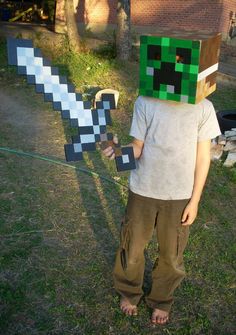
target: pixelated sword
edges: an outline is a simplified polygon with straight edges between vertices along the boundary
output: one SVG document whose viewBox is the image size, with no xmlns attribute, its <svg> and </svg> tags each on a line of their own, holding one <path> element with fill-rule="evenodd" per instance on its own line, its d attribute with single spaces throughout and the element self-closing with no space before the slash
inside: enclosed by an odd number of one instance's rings
<svg viewBox="0 0 236 335">
<path fill-rule="evenodd" d="M 91 101 L 83 101 L 82 94 L 76 92 L 74 85 L 68 82 L 66 77 L 59 75 L 58 68 L 51 66 L 51 62 L 47 59 L 43 57 L 41 50 L 38 48 L 34 48 L 31 40 L 8 38 L 7 43 L 9 65 L 13 65 L 17 66 L 18 74 L 26 75 L 28 84 L 34 84 L 37 93 L 43 93 L 45 101 L 52 102 L 54 109 L 61 111 L 61 118 L 70 120 L 70 126 L 78 128 L 78 133 L 72 137 L 72 143 L 64 145 L 66 161 L 77 161 L 83 159 L 83 152 L 96 150 L 96 143 L 101 141 L 103 149 L 107 145 L 113 144 L 113 133 L 107 133 L 107 125 L 111 125 L 110 110 L 115 108 L 115 102 L 114 95 L 110 94 L 106 94 L 102 95 L 101 101 L 96 101 L 96 108 L 91 108 Z M 121 171 L 135 169 L 135 161 L 132 147 L 120 147 L 115 146 L 115 158 L 117 171 Z"/>
</svg>

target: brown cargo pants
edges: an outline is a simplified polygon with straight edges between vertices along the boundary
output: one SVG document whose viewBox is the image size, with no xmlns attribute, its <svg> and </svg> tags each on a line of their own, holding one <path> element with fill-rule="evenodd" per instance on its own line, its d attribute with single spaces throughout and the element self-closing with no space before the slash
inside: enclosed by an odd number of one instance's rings
<svg viewBox="0 0 236 335">
<path fill-rule="evenodd" d="M 144 249 L 152 237 L 155 226 L 156 228 L 158 247 L 158 257 L 154 265 L 152 275 L 152 287 L 150 292 L 146 299 L 146 304 L 152 308 L 157 308 L 169 312 L 173 301 L 173 293 L 185 276 L 183 260 L 183 253 L 186 246 L 189 234 L 189 226 L 181 226 L 181 219 L 183 211 L 189 200 L 160 200 L 141 196 L 129 191 L 128 201 L 124 220 L 121 227 L 121 237 L 120 246 L 117 252 L 113 275 L 115 290 L 122 296 L 128 299 L 131 304 L 137 305 L 143 294 L 142 290 L 145 262 L 144 259 Z"/>
</svg>

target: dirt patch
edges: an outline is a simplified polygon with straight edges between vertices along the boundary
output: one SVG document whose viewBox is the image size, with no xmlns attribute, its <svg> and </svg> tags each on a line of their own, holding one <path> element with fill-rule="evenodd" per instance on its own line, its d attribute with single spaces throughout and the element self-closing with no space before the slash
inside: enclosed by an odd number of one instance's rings
<svg viewBox="0 0 236 335">
<path fill-rule="evenodd" d="M 18 149 L 26 149 L 43 154 L 52 155 L 62 158 L 64 158 L 64 143 L 66 143 L 63 124 L 59 112 L 54 111 L 50 105 L 43 102 L 43 96 L 33 92 L 33 87 L 25 87 L 25 89 L 19 88 L 20 84 L 14 84 L 14 87 L 0 87 L 0 98 L 1 104 L 0 106 L 1 122 L 3 126 L 1 145 L 11 146 L 16 149 L 16 144 Z M 28 95 L 30 89 L 30 96 Z"/>
</svg>

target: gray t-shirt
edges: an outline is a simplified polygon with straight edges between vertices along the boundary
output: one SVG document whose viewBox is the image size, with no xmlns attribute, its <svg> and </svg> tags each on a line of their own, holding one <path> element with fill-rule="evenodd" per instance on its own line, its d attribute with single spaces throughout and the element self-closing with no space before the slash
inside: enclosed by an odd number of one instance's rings
<svg viewBox="0 0 236 335">
<path fill-rule="evenodd" d="M 220 134 L 220 131 L 214 108 L 211 102 L 206 99 L 195 105 L 185 103 L 168 101 L 147 97 L 139 96 L 135 103 L 130 135 L 139 140 L 144 141 L 143 151 L 140 158 L 136 162 L 137 170 L 132 170 L 130 176 L 129 184 L 131 191 L 140 195 L 157 199 L 168 200 L 187 199 L 191 197 L 193 187 L 196 156 L 197 142 L 214 138 Z"/>
</svg>

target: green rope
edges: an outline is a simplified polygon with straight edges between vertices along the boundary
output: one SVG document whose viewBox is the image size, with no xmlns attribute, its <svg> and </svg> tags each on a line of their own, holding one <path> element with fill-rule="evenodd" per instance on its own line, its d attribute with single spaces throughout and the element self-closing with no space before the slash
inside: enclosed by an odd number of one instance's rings
<svg viewBox="0 0 236 335">
<path fill-rule="evenodd" d="M 116 184 L 123 187 L 127 189 L 128 187 L 125 185 L 114 180 L 108 178 L 104 176 L 99 175 L 99 174 L 87 169 L 81 168 L 75 166 L 64 162 L 57 159 L 47 157 L 37 154 L 25 152 L 17 150 L 4 147 L 0 147 L 0 151 L 2 151 L 10 153 L 28 157 L 42 160 L 55 164 L 61 165 L 67 167 L 68 167 L 77 171 L 83 172 L 89 175 L 93 176 L 97 178 L 100 178 L 106 181 L 111 183 Z"/>
</svg>

